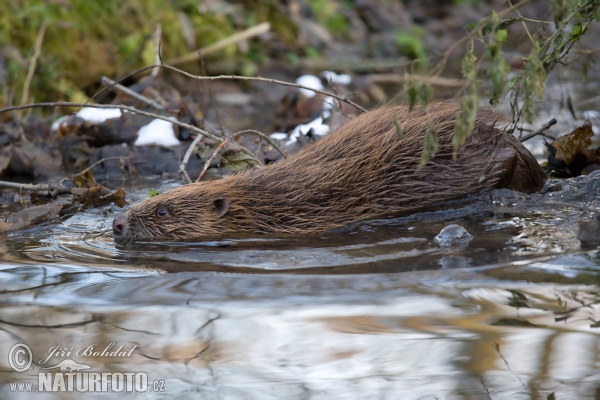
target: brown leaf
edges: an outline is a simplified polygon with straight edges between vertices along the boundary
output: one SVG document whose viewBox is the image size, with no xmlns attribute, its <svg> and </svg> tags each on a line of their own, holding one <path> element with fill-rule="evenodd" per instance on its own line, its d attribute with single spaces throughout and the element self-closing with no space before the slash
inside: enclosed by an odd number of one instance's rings
<svg viewBox="0 0 600 400">
<path fill-rule="evenodd" d="M 76 174 L 71 177 L 71 179 L 77 187 L 82 188 L 93 188 L 96 184 L 95 179 L 93 173 L 91 169 L 89 169 L 84 172 Z"/>
<path fill-rule="evenodd" d="M 21 211 L 12 214 L 8 217 L 6 222 L 0 222 L 0 232 L 7 231 L 12 231 L 22 229 L 31 225 L 36 224 L 45 220 L 56 218 L 59 216 L 59 212 L 66 204 L 57 202 L 54 203 L 31 207 Z"/>
<path fill-rule="evenodd" d="M 119 207 L 123 207 L 125 204 L 125 192 L 120 189 L 113 191 L 99 184 L 89 189 L 88 189 L 86 193 L 82 194 L 83 198 L 82 205 L 79 210 L 84 210 L 90 208 L 94 208 L 110 204 L 112 201 Z M 75 188 L 70 191 L 75 194 L 81 195 L 79 190 L 74 190 Z"/>
<path fill-rule="evenodd" d="M 556 159 L 564 161 L 567 165 L 572 163 L 577 153 L 583 152 L 588 149 L 592 142 L 591 139 L 593 135 L 591 121 L 587 120 L 581 127 L 577 128 L 572 132 L 559 138 L 552 142 L 552 146 L 556 149 Z"/>
</svg>

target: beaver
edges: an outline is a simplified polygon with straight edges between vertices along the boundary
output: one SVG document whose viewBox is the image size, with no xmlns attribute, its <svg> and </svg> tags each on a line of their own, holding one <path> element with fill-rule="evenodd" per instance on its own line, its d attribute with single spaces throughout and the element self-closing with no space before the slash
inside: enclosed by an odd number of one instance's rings
<svg viewBox="0 0 600 400">
<path fill-rule="evenodd" d="M 143 240 L 184 241 L 243 233 L 315 234 L 349 225 L 359 221 L 411 213 L 432 207 L 437 203 L 496 188 L 508 188 L 527 193 L 535 192 L 543 187 L 546 176 L 533 156 L 513 135 L 506 133 L 495 125 L 499 115 L 479 109 L 471 137 L 455 152 L 452 139 L 458 107 L 450 102 L 431 103 L 427 109 L 417 105 L 410 113 L 407 106 L 388 106 L 367 112 L 343 125 L 339 130 L 304 148 L 296 154 L 273 164 L 228 176 L 220 180 L 186 185 L 137 203 L 113 220 L 114 240 L 119 243 Z M 436 129 L 439 145 L 437 153 L 423 167 L 419 168 L 428 123 Z"/>
</svg>

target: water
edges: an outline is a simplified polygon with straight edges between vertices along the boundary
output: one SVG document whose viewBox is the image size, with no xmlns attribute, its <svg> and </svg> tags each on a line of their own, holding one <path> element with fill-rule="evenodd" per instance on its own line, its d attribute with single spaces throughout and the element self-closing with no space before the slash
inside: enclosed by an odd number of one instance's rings
<svg viewBox="0 0 600 400">
<path fill-rule="evenodd" d="M 503 190 L 448 205 L 446 209 L 394 219 L 373 221 L 312 238 L 258 237 L 183 244 L 153 243 L 116 248 L 110 234 L 112 216 L 92 210 L 0 238 L 0 398 L 108 398 L 137 396 L 132 392 L 68 392 L 28 393 L 11 391 L 11 382 L 32 382 L 37 389 L 39 374 L 62 375 L 56 364 L 68 359 L 92 368 L 80 372 L 121 373 L 145 372 L 150 382 L 136 398 L 285 399 L 522 399 L 536 398 L 589 399 L 600 398 L 600 256 L 595 249 L 581 249 L 576 238 L 577 220 L 592 215 L 579 208 L 544 204 L 551 200 L 597 209 L 600 175 L 547 184 L 547 193 L 530 196 Z M 459 224 L 474 237 L 466 245 L 441 247 L 433 238 L 449 224 Z M 30 346 L 33 363 L 26 372 L 15 372 L 8 361 L 11 349 L 18 342 Z"/>
</svg>

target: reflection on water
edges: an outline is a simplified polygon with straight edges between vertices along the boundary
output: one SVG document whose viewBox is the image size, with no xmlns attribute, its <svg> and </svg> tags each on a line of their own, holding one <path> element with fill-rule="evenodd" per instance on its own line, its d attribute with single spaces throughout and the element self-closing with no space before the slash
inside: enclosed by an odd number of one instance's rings
<svg viewBox="0 0 600 400">
<path fill-rule="evenodd" d="M 150 380 L 163 380 L 171 396 L 217 398 L 483 398 L 527 398 L 556 394 L 557 398 L 592 398 L 599 387 L 600 339 L 600 297 L 595 286 L 513 283 L 488 277 L 485 270 L 430 271 L 395 274 L 334 275 L 230 274 L 203 272 L 164 274 L 118 270 L 93 272 L 61 265 L 31 267 L 6 265 L 0 277 L 3 288 L 11 287 L 2 294 L 0 355 L 2 398 L 9 396 L 9 382 L 36 380 L 38 373 L 66 358 L 54 357 L 42 364 L 52 346 L 61 346 L 74 352 L 92 345 L 101 350 L 112 344 L 134 350 L 129 357 L 72 357 L 100 372 L 148 372 Z M 583 281 L 597 279 L 598 264 L 585 255 L 567 261 L 587 264 L 587 270 L 556 260 L 550 273 L 546 262 L 520 266 L 542 282 L 561 270 Z M 32 367 L 25 373 L 11 372 L 7 359 L 11 345 L 27 342 L 35 358 Z"/>
<path fill-rule="evenodd" d="M 370 222 L 311 238 L 260 237 L 223 239 L 196 243 L 155 243 L 115 248 L 110 235 L 111 219 L 94 210 L 0 239 L 0 398 L 82 398 L 83 393 L 20 393 L 11 391 L 11 382 L 38 382 L 39 373 L 61 376 L 59 362 L 71 360 L 86 373 L 147 373 L 150 383 L 164 381 L 165 392 L 146 391 L 136 398 L 303 399 L 447 399 L 527 399 L 532 398 L 591 399 L 600 396 L 600 257 L 595 250 L 583 251 L 575 239 L 577 219 L 586 215 L 579 209 L 542 205 L 550 197 L 594 207 L 596 198 L 577 198 L 578 190 L 599 180 L 594 177 L 535 198 L 503 190 L 443 210 L 395 219 Z M 442 228 L 456 222 L 475 237 L 465 246 L 441 247 L 433 240 Z M 30 369 L 16 373 L 8 361 L 14 344 L 27 343 L 33 355 Z M 85 393 L 85 398 L 134 397 L 134 392 Z"/>
</svg>

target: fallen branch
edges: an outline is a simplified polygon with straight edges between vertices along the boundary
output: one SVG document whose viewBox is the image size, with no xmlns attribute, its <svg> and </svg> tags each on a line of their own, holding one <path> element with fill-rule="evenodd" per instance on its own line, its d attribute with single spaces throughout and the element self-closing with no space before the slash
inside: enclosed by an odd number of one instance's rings
<svg viewBox="0 0 600 400">
<path fill-rule="evenodd" d="M 147 98 L 148 97 L 143 96 L 132 90 L 120 84 L 105 76 L 101 78 L 102 83 L 114 88 L 152 107 L 162 112 L 163 107 L 155 101 Z"/>
<path fill-rule="evenodd" d="M 189 54 L 166 61 L 166 63 L 175 66 L 198 60 L 199 58 L 215 52 L 229 45 L 234 44 L 269 31 L 271 25 L 267 22 L 265 22 L 245 30 L 234 34 L 213 44 L 202 48 Z"/>
<path fill-rule="evenodd" d="M 211 156 L 206 162 L 203 169 L 194 183 L 198 183 L 202 178 L 205 174 L 214 158 L 224 149 L 229 142 L 229 139 L 225 139 L 215 150 Z"/>
<path fill-rule="evenodd" d="M 546 130 L 557 123 L 556 119 L 553 118 L 537 130 L 524 137 L 519 140 L 523 142 L 543 133 Z"/>
<path fill-rule="evenodd" d="M 254 81 L 272 83 L 290 87 L 305 89 L 334 98 L 347 103 L 363 112 L 368 112 L 365 108 L 342 96 L 334 94 L 330 92 L 301 85 L 294 83 L 272 79 L 259 77 L 249 77 L 233 75 L 205 76 L 200 76 L 192 74 L 169 65 L 165 64 L 166 65 L 157 65 L 153 67 L 160 67 L 174 71 L 192 79 L 199 80 L 206 80 L 210 81 L 217 80 L 235 80 Z"/>
<path fill-rule="evenodd" d="M 137 114 L 146 116 L 167 121 L 181 127 L 186 128 L 206 137 L 221 143 L 224 139 L 217 136 L 195 126 L 172 119 L 169 117 L 146 111 L 139 110 L 133 107 L 122 105 L 89 104 L 85 104 L 73 102 L 48 102 L 46 103 L 34 103 L 18 106 L 11 106 L 0 109 L 0 114 L 4 112 L 29 108 L 54 107 L 78 107 L 101 108 L 117 108 Z"/>
<path fill-rule="evenodd" d="M 10 188 L 22 190 L 33 191 L 56 191 L 60 193 L 70 193 L 70 189 L 63 187 L 58 187 L 53 185 L 49 183 L 37 184 L 23 184 L 5 181 L 0 181 L 0 187 Z"/>
<path fill-rule="evenodd" d="M 387 83 L 391 82 L 398 83 L 403 83 L 407 81 L 428 83 L 434 86 L 439 86 L 455 88 L 463 88 L 466 84 L 465 80 L 462 82 L 457 79 L 451 79 L 435 76 L 430 76 L 409 74 L 405 75 L 395 74 L 373 74 L 368 77 L 369 80 L 374 83 Z"/>
</svg>

